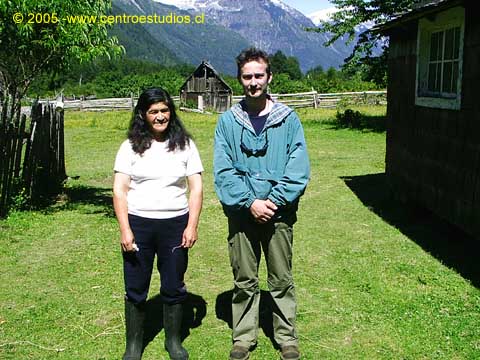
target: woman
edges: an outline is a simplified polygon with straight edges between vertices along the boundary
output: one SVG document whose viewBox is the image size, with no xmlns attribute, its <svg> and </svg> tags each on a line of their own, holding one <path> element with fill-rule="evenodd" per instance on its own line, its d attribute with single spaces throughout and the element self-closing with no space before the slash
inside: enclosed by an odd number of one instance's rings
<svg viewBox="0 0 480 360">
<path fill-rule="evenodd" d="M 141 359 L 145 308 L 155 254 L 157 255 L 157 267 L 161 277 L 160 293 L 163 301 L 163 313 L 165 336 L 165 347 L 172 359 L 188 359 L 188 352 L 181 346 L 180 330 L 182 314 L 182 304 L 187 295 L 184 279 L 188 261 L 188 249 L 193 246 L 197 239 L 197 228 L 202 205 L 202 165 L 197 148 L 177 116 L 174 104 L 168 93 L 159 87 L 145 90 L 140 96 L 132 117 L 127 140 L 123 142 L 116 156 L 113 195 L 115 213 L 120 227 L 123 256 L 125 291 L 126 350 L 123 360 Z M 186 194 L 188 184 L 189 193 L 188 201 Z"/>
</svg>

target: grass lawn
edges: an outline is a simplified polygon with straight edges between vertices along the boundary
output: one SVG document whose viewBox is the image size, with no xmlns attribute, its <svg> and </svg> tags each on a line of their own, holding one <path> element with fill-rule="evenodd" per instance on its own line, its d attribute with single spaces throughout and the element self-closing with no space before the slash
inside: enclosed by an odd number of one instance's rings
<svg viewBox="0 0 480 360">
<path fill-rule="evenodd" d="M 300 204 L 299 221 L 295 226 L 294 271 L 298 301 L 298 327 L 303 359 L 480 359 L 480 282 L 477 247 L 459 232 L 431 215 L 414 212 L 390 199 L 384 178 L 385 132 L 366 126 L 361 130 L 339 129 L 332 124 L 335 110 L 299 110 L 304 125 L 312 168 L 311 182 Z M 111 206 L 112 167 L 117 149 L 124 139 L 130 115 L 126 112 L 94 113 L 67 112 L 65 125 L 67 174 L 66 193 L 53 205 L 42 211 L 14 212 L 0 224 L 0 359 L 120 359 L 124 348 L 123 300 L 123 282 L 118 230 Z M 204 162 L 205 201 L 201 219 L 199 241 L 191 251 L 187 281 L 190 294 L 185 325 L 189 327 L 184 343 L 193 359 L 227 359 L 231 343 L 229 300 L 232 282 L 226 243 L 226 220 L 214 193 L 212 174 L 213 136 L 216 116 L 181 113 L 182 118 L 193 135 Z M 150 290 L 148 343 L 143 358 L 148 360 L 169 358 L 164 349 L 158 298 L 158 274 L 154 274 Z M 262 296 L 260 343 L 250 359 L 278 359 L 278 354 L 271 345 L 267 296 Z M 378 121 L 385 112 L 385 107 L 358 109 Z M 261 264 L 261 288 L 266 291 L 265 268 Z"/>
</svg>

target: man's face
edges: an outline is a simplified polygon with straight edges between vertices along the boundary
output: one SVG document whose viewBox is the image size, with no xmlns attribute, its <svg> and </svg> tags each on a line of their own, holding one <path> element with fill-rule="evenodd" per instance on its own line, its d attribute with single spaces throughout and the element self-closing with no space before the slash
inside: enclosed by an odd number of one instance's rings
<svg viewBox="0 0 480 360">
<path fill-rule="evenodd" d="M 267 64 L 263 60 L 259 59 L 258 61 L 256 60 L 245 63 L 240 70 L 240 75 L 239 80 L 244 90 L 244 94 L 248 97 L 254 98 L 258 98 L 265 94 L 266 94 L 268 85 L 271 81 L 272 75 L 267 73 Z"/>
</svg>

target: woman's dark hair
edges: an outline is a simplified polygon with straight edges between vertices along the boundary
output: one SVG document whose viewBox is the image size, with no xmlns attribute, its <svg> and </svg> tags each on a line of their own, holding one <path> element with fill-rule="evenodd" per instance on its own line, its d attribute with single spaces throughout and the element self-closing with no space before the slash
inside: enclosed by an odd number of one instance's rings
<svg viewBox="0 0 480 360">
<path fill-rule="evenodd" d="M 128 138 L 132 145 L 134 152 L 142 154 L 150 148 L 153 138 L 150 128 L 146 121 L 146 113 L 152 104 L 161 102 L 167 105 L 170 112 L 170 117 L 167 129 L 165 131 L 165 140 L 168 140 L 168 150 L 173 151 L 177 149 L 183 150 L 191 137 L 176 114 L 175 105 L 168 92 L 161 88 L 151 88 L 144 91 L 140 96 L 133 112 L 128 133 Z"/>
</svg>

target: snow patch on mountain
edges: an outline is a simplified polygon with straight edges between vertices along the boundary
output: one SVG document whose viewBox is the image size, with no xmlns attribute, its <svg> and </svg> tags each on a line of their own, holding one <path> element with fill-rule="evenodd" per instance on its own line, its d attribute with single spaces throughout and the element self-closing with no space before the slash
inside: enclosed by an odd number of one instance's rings
<svg viewBox="0 0 480 360">
<path fill-rule="evenodd" d="M 141 7 L 137 2 L 136 0 L 131 0 L 132 5 L 134 5 L 137 9 L 143 13 L 144 13 L 144 11 Z"/>
<path fill-rule="evenodd" d="M 317 26 L 322 22 L 326 21 L 326 22 L 330 21 L 331 18 L 333 14 L 339 11 L 340 10 L 334 7 L 330 7 L 332 8 L 323 9 L 312 13 L 306 16 L 311 19 L 313 23 Z"/>
<path fill-rule="evenodd" d="M 153 1 L 158 2 L 164 4 L 176 6 L 178 8 L 184 10 L 197 10 L 196 4 L 197 0 L 155 0 Z"/>
<path fill-rule="evenodd" d="M 220 4 L 221 0 L 153 0 L 153 1 L 164 4 L 168 5 L 172 5 L 180 9 L 185 10 L 189 10 L 195 12 L 215 11 L 220 12 L 220 11 L 231 12 L 237 12 L 243 10 L 243 6 L 237 7 L 232 7 L 232 5 L 227 3 L 226 5 Z"/>
<path fill-rule="evenodd" d="M 291 13 L 291 12 L 295 10 L 291 8 L 291 7 L 284 3 L 280 0 L 270 0 L 272 3 L 286 11 Z"/>
</svg>

